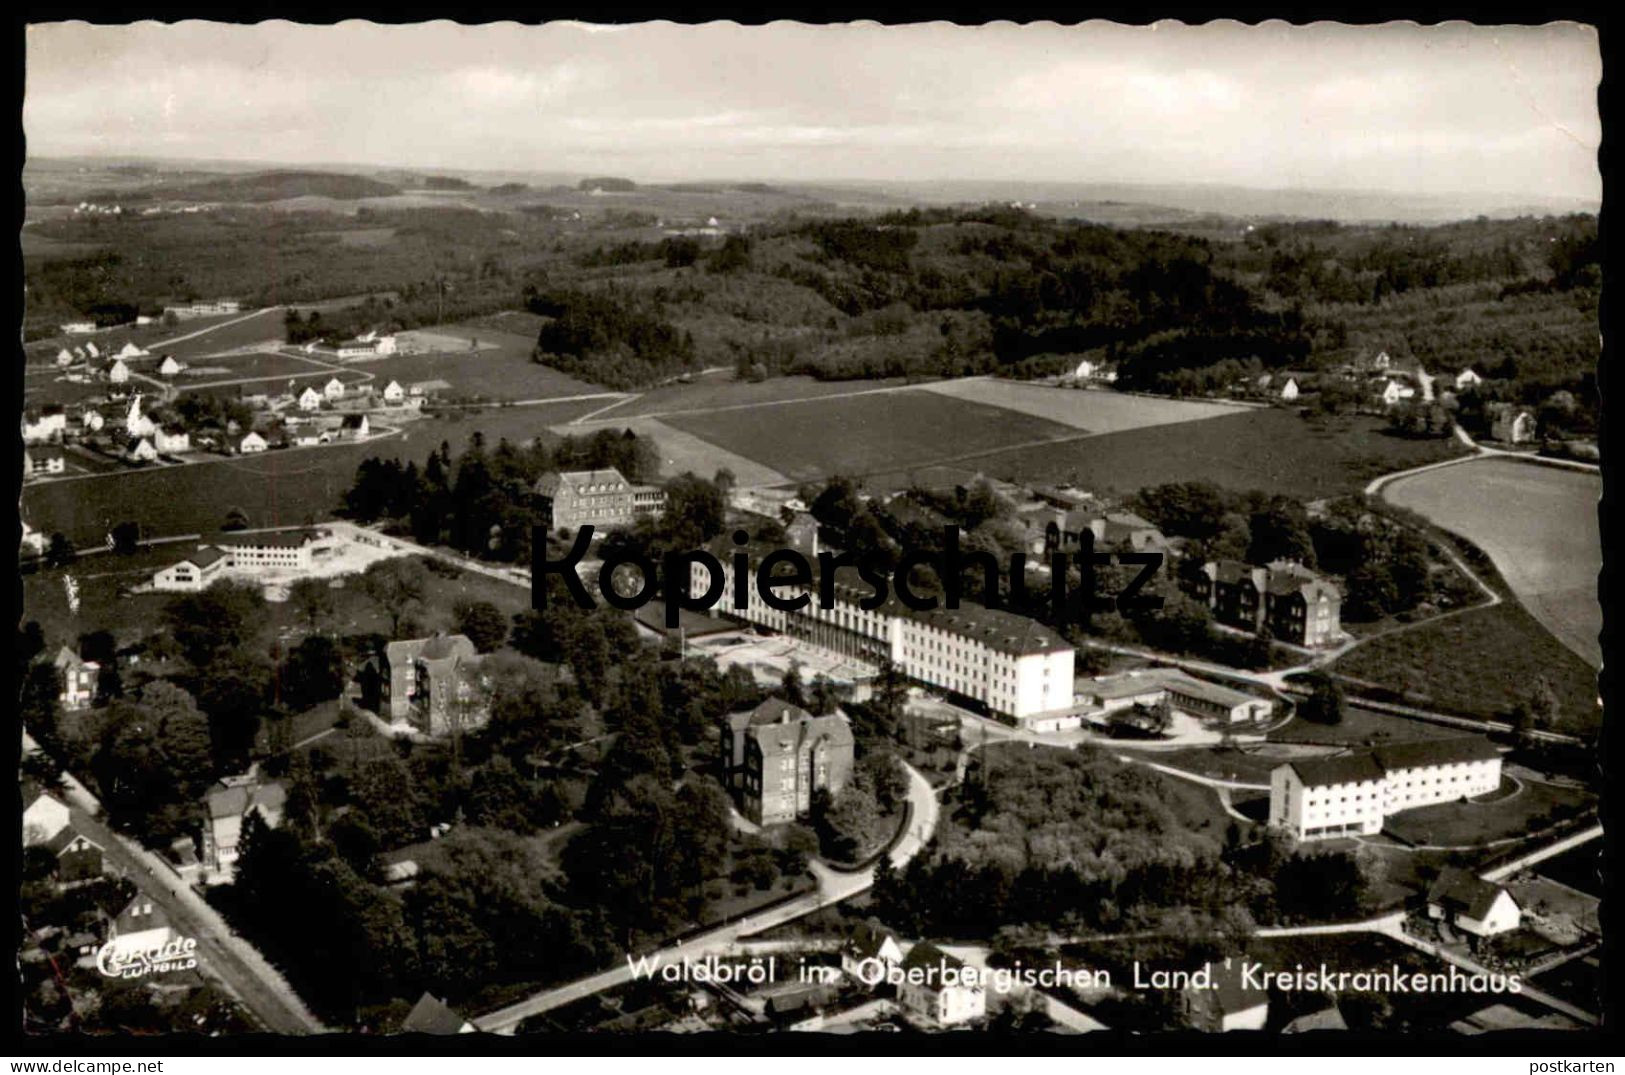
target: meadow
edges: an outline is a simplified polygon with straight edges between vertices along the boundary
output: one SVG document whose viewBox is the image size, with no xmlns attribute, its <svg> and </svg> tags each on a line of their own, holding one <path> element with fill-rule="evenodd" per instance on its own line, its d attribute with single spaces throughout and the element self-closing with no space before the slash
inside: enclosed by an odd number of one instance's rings
<svg viewBox="0 0 1625 1075">
<path fill-rule="evenodd" d="M 1095 434 L 1105 434 L 1237 413 L 1237 406 L 1214 402 L 1181 400 L 1096 390 L 1061 388 L 989 378 L 969 378 L 927 385 L 925 390 L 1004 408 L 1021 414 L 1056 422 Z"/>
<path fill-rule="evenodd" d="M 1603 563 L 1597 508 L 1602 491 L 1600 475 L 1500 458 L 1478 460 L 1396 480 L 1383 489 L 1384 498 L 1470 540 L 1488 554 L 1515 595 L 1546 628 L 1594 667 L 1601 668 L 1602 609 L 1597 597 L 1598 576 Z"/>
<path fill-rule="evenodd" d="M 233 507 L 246 511 L 252 527 L 290 525 L 331 516 L 352 484 L 360 461 L 372 456 L 421 462 L 444 441 L 460 450 L 476 430 L 494 444 L 504 437 L 516 443 L 549 433 L 547 428 L 591 411 L 600 401 L 583 401 L 528 407 L 492 408 L 409 423 L 396 435 L 371 442 L 269 452 L 258 456 L 213 458 L 198 464 L 123 472 L 79 480 L 46 482 L 23 489 L 22 516 L 41 533 L 63 532 L 80 545 L 100 543 L 111 526 L 124 520 L 139 522 L 146 537 L 190 533 L 216 528 Z"/>
<path fill-rule="evenodd" d="M 862 475 L 904 467 L 926 465 L 953 458 L 1077 436 L 1077 431 L 1057 423 L 1020 416 L 1004 409 L 920 390 L 900 390 L 783 405 L 664 415 L 663 422 L 799 480 L 810 480 L 835 474 Z"/>
</svg>

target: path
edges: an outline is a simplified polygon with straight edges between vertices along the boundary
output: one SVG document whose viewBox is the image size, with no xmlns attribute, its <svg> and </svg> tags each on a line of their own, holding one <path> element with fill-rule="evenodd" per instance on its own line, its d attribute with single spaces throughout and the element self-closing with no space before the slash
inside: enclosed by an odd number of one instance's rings
<svg viewBox="0 0 1625 1075">
<path fill-rule="evenodd" d="M 741 938 L 769 930 L 867 891 L 873 885 L 873 869 L 842 872 L 815 861 L 808 865 L 818 882 L 816 891 L 709 931 L 645 956 L 658 956 L 665 963 L 699 959 L 739 943 Z M 624 960 L 613 968 L 545 991 L 473 1020 L 481 1031 L 511 1034 L 523 1020 L 634 980 L 630 963 Z M 894 866 L 901 868 L 929 842 L 938 822 L 939 805 L 928 782 L 910 766 L 909 798 L 913 811 L 909 829 L 887 855 Z"/>
<path fill-rule="evenodd" d="M 214 975 L 269 1031 L 285 1034 L 318 1034 L 325 1029 L 283 978 L 253 946 L 233 932 L 218 912 L 182 881 L 160 857 L 113 831 L 99 819 L 103 812 L 100 802 L 71 774 L 64 772 L 62 782 L 74 825 L 82 833 L 101 845 L 109 858 L 119 865 L 145 896 L 162 907 L 176 931 L 197 940 L 200 970 Z M 40 749 L 26 732 L 22 733 L 25 754 Z"/>
<path fill-rule="evenodd" d="M 1602 836 L 1603 828 L 1598 824 L 1567 837 L 1543 848 L 1533 851 L 1510 862 L 1482 874 L 1483 879 L 1490 881 L 1499 881 L 1527 867 L 1549 859 Z"/>
</svg>

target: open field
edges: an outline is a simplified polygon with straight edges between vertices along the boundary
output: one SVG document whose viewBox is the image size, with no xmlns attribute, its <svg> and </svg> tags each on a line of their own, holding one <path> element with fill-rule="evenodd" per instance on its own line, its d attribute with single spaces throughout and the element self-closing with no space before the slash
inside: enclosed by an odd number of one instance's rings
<svg viewBox="0 0 1625 1075">
<path fill-rule="evenodd" d="M 926 390 L 1004 408 L 1022 414 L 1055 422 L 1100 435 L 1237 413 L 1238 407 L 1217 403 L 1142 396 L 1107 391 L 1061 388 L 989 378 L 975 378 L 925 385 Z"/>
<path fill-rule="evenodd" d="M 1363 708 L 1353 704 L 1345 706 L 1344 719 L 1337 725 L 1326 725 L 1295 718 L 1267 736 L 1271 743 L 1284 743 L 1356 746 L 1427 739 L 1458 737 L 1464 733 L 1449 728 Z"/>
<path fill-rule="evenodd" d="M 556 426 L 551 430 L 556 434 L 578 436 L 589 435 L 601 429 L 621 430 L 630 429 L 640 436 L 652 438 L 658 447 L 661 458 L 661 472 L 667 478 L 690 472 L 710 480 L 719 469 L 726 468 L 733 472 L 737 484 L 741 487 L 784 484 L 788 479 L 784 475 L 762 464 L 729 451 L 657 419 L 637 418 L 627 421 L 617 421 L 613 419 Z"/>
<path fill-rule="evenodd" d="M 357 466 L 368 456 L 392 457 L 419 463 L 444 440 L 461 451 L 474 431 L 483 432 L 492 444 L 505 437 L 516 443 L 547 433 L 548 427 L 589 411 L 602 402 L 590 400 L 530 407 L 494 408 L 471 414 L 430 418 L 405 425 L 399 434 L 372 442 L 269 452 L 259 456 L 214 458 L 192 465 L 124 472 L 80 480 L 42 483 L 23 490 L 22 515 L 43 534 L 61 530 L 81 545 L 100 542 L 110 526 L 124 520 L 137 521 L 149 537 L 202 531 L 216 528 L 234 506 L 247 512 L 251 526 L 296 525 L 308 517 L 329 517 L 353 482 Z"/>
<path fill-rule="evenodd" d="M 947 457 L 1075 436 L 1077 432 L 1057 423 L 1020 417 L 1002 409 L 920 390 L 903 390 L 778 406 L 668 415 L 666 423 L 772 468 L 798 481 L 838 474 L 862 475 L 881 469 L 930 464 Z"/>
<path fill-rule="evenodd" d="M 1403 694 L 1406 703 L 1499 719 L 1543 677 L 1557 696 L 1560 709 L 1560 730 L 1586 731 L 1599 723 L 1596 674 L 1588 664 L 1560 642 L 1518 603 L 1507 601 L 1493 607 L 1477 609 L 1362 644 L 1332 664 L 1333 672 Z M 1358 684 L 1345 688 L 1358 692 Z"/>
<path fill-rule="evenodd" d="M 498 348 L 487 348 L 487 338 L 479 336 L 481 350 L 399 355 L 346 364 L 348 368 L 373 374 L 381 387 L 393 379 L 408 387 L 413 382 L 441 379 L 451 383 L 453 393 L 460 396 L 475 395 L 502 400 L 542 399 L 602 392 L 603 389 L 531 361 L 529 357 Z"/>
<path fill-rule="evenodd" d="M 605 415 L 611 417 L 675 413 L 794 402 L 837 396 L 853 396 L 904 386 L 907 382 L 898 378 L 857 381 L 821 381 L 802 376 L 780 377 L 758 382 L 736 380 L 730 371 L 698 375 L 690 384 L 674 383 L 651 389 Z"/>
<path fill-rule="evenodd" d="M 1391 815 L 1384 822 L 1385 831 L 1411 844 L 1449 847 L 1482 845 L 1501 839 L 1528 834 L 1545 826 L 1544 818 L 1556 819 L 1556 813 L 1570 814 L 1594 801 L 1588 792 L 1530 781 L 1491 802 L 1464 801 L 1444 803 L 1407 810 Z"/>
<path fill-rule="evenodd" d="M 1597 508 L 1603 487 L 1599 475 L 1493 457 L 1403 478 L 1384 487 L 1383 496 L 1395 504 L 1418 512 L 1438 525 L 1466 537 L 1489 555 L 1504 579 L 1537 620 L 1594 667 L 1601 668 L 1602 609 L 1597 597 L 1598 576 L 1603 562 Z"/>
<path fill-rule="evenodd" d="M 1021 482 L 1069 482 L 1094 491 L 1126 493 L 1163 482 L 1204 480 L 1237 491 L 1259 489 L 1309 499 L 1355 492 L 1378 475 L 1456 456 L 1467 449 L 1453 440 L 1414 440 L 1388 434 L 1381 419 L 1362 416 L 1310 421 L 1288 410 L 1269 408 L 1243 411 L 1170 427 L 1157 426 L 979 455 L 968 465 L 992 477 Z M 895 470 L 874 475 L 871 485 L 907 486 L 908 473 Z"/>
<path fill-rule="evenodd" d="M 216 381 L 276 376 L 292 377 L 305 374 L 324 373 L 332 377 L 336 371 L 332 363 L 276 352 L 253 352 L 194 359 L 172 380 L 178 388 L 183 389 Z M 156 359 L 141 361 L 133 368 L 137 371 L 156 377 Z"/>
</svg>

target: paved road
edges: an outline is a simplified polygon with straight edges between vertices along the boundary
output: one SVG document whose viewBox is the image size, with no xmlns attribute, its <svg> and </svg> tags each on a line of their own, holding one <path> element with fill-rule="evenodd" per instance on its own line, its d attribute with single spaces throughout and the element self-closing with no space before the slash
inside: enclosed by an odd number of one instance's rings
<svg viewBox="0 0 1625 1075">
<path fill-rule="evenodd" d="M 1499 881 L 1527 867 L 1543 861 L 1602 836 L 1604 830 L 1600 824 L 1591 827 L 1522 856 L 1506 864 L 1484 873 L 1483 878 L 1489 881 Z"/>
<path fill-rule="evenodd" d="M 700 959 L 738 944 L 743 937 L 760 933 L 862 893 L 873 885 L 873 871 L 842 872 L 814 861 L 809 867 L 819 882 L 817 891 L 658 951 L 663 964 Z M 526 1019 L 631 981 L 633 977 L 630 965 L 624 961 L 613 968 L 537 994 L 474 1020 L 481 1031 L 510 1034 Z M 888 855 L 894 866 L 902 867 L 925 846 L 936 829 L 940 807 L 929 783 L 911 766 L 909 797 L 913 808 L 909 830 Z"/>
<path fill-rule="evenodd" d="M 268 1031 L 284 1034 L 313 1034 L 326 1030 L 282 977 L 253 946 L 232 932 L 220 915 L 184 883 L 157 856 L 114 832 L 97 818 L 102 809 L 96 798 L 71 774 L 64 773 L 63 782 L 72 820 L 77 830 L 101 845 L 108 856 L 145 895 L 163 908 L 176 932 L 198 940 L 199 970 L 216 977 Z M 24 753 L 39 749 L 24 732 Z"/>
</svg>

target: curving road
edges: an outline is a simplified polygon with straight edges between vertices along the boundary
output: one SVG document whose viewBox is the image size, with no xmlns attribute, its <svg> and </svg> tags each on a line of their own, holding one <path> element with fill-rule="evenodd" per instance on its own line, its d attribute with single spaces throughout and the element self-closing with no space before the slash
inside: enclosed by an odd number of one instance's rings
<svg viewBox="0 0 1625 1075">
<path fill-rule="evenodd" d="M 816 891 L 655 952 L 664 964 L 701 959 L 738 943 L 740 939 L 778 926 L 865 892 L 873 885 L 873 871 L 868 869 L 854 872 L 838 871 L 815 861 L 809 865 L 819 885 Z M 631 981 L 633 977 L 629 963 L 623 962 L 615 967 L 545 991 L 473 1020 L 480 1031 L 510 1034 L 526 1019 Z M 902 867 L 928 843 L 934 833 L 941 812 L 934 791 L 922 775 L 907 765 L 910 780 L 909 799 L 912 809 L 910 828 L 887 855 L 894 866 Z"/>
</svg>

